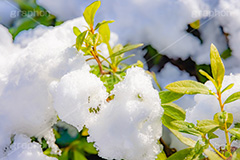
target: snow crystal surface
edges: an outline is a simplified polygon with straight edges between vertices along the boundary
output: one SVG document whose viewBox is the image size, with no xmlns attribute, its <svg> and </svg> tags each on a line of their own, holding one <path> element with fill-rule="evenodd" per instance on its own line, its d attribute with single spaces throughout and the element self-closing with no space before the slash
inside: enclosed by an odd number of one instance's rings
<svg viewBox="0 0 240 160">
<path fill-rule="evenodd" d="M 193 108 L 188 110 L 186 116 L 186 121 L 190 122 L 195 123 L 199 120 L 208 119 L 213 119 L 214 114 L 220 112 L 221 110 L 219 104 L 219 103 L 216 98 L 216 97 L 209 95 L 196 95 L 195 98 L 196 104 Z M 222 95 L 222 100 L 223 102 L 232 94 L 240 91 L 240 76 L 239 74 L 237 75 L 233 75 L 225 76 L 224 79 L 223 84 L 223 88 L 232 83 L 234 83 L 234 85 L 232 89 L 225 91 Z M 234 118 L 233 124 L 238 123 L 240 122 L 240 114 L 239 112 L 240 108 L 239 104 L 239 100 L 225 105 L 225 111 L 233 114 L 233 118 Z M 223 131 L 216 131 L 217 135 L 219 135 L 219 138 L 211 140 L 211 141 L 214 145 L 217 148 L 225 145 L 225 138 Z M 210 89 L 214 91 L 214 87 L 210 81 L 209 81 L 204 84 L 210 88 Z M 235 145 L 240 148 L 240 141 L 233 143 L 233 147 Z"/>
<path fill-rule="evenodd" d="M 16 135 L 14 138 L 14 143 L 10 145 L 9 149 L 7 151 L 7 156 L 1 159 L 4 160 L 42 160 L 57 160 L 57 158 L 55 158 L 49 157 L 44 154 L 42 150 L 41 145 L 35 142 L 31 142 L 31 139 L 28 137 L 24 135 Z"/>
<path fill-rule="evenodd" d="M 108 96 L 106 89 L 103 84 L 97 76 L 93 74 L 89 73 L 89 67 L 81 70 L 77 70 L 69 73 L 62 77 L 59 83 L 52 83 L 53 89 L 54 107 L 58 114 L 59 118 L 76 127 L 80 131 L 82 130 L 83 126 L 93 119 L 94 119 L 96 113 L 92 112 L 90 114 L 90 110 L 93 109 L 97 110 L 98 108 L 101 109 L 104 105 L 104 103 Z"/>
<path fill-rule="evenodd" d="M 107 159 L 119 159 L 136 160 L 140 159 L 147 160 L 155 159 L 157 154 L 161 151 L 158 141 L 162 133 L 162 127 L 161 118 L 163 111 L 157 91 L 153 88 L 150 76 L 145 73 L 143 69 L 136 67 L 128 70 L 125 78 L 121 83 L 116 84 L 112 92 L 115 95 L 113 100 L 110 101 L 104 109 L 99 112 L 99 115 L 95 122 L 88 126 L 90 136 L 88 141 L 94 141 L 96 147 L 99 151 L 100 156 Z"/>
</svg>

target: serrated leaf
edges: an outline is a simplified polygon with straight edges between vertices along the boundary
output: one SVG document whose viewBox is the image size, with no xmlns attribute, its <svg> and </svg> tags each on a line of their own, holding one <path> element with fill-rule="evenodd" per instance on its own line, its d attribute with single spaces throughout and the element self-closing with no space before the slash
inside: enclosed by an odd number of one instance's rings
<svg viewBox="0 0 240 160">
<path fill-rule="evenodd" d="M 170 129 L 171 132 L 183 143 L 190 147 L 194 147 L 196 143 L 197 142 L 189 138 L 183 136 L 182 133 L 181 133 L 176 130 Z"/>
<path fill-rule="evenodd" d="M 74 25 L 73 30 L 74 34 L 77 36 L 79 36 L 81 33 L 81 31 L 75 26 Z"/>
<path fill-rule="evenodd" d="M 224 111 L 223 112 L 219 112 L 214 115 L 214 121 L 218 123 L 219 124 L 219 128 L 222 130 L 224 130 L 225 126 L 225 121 L 227 125 L 227 129 L 228 128 L 232 125 L 233 121 L 233 117 L 232 113 L 228 113 Z"/>
<path fill-rule="evenodd" d="M 206 119 L 206 120 L 197 121 L 197 129 L 203 133 L 206 133 L 204 134 L 211 132 L 213 132 L 219 128 L 219 124 L 215 121 L 214 120 L 210 120 Z"/>
<path fill-rule="evenodd" d="M 160 91 L 159 94 L 161 101 L 162 104 L 169 103 L 174 101 L 177 100 L 183 96 L 183 94 L 175 93 L 177 92 L 165 91 Z"/>
<path fill-rule="evenodd" d="M 112 23 L 115 21 L 113 20 L 105 21 L 105 20 L 101 22 L 96 25 L 95 30 L 96 30 L 102 25 Z"/>
<path fill-rule="evenodd" d="M 177 128 L 178 131 L 183 133 L 187 133 L 192 135 L 196 135 L 197 136 L 201 134 L 196 128 L 195 130 L 195 125 L 192 123 L 187 122 L 179 120 L 175 120 L 171 122 L 172 125 Z"/>
<path fill-rule="evenodd" d="M 232 160 L 239 160 L 240 158 L 240 148 L 239 148 L 233 153 Z"/>
<path fill-rule="evenodd" d="M 175 153 L 166 159 L 169 160 L 189 160 L 185 158 L 190 154 L 193 149 L 191 148 L 187 148 L 182 150 L 181 150 Z"/>
<path fill-rule="evenodd" d="M 204 153 L 208 156 L 209 160 L 222 160 L 222 158 L 221 158 L 214 152 L 208 149 L 206 149 L 205 148 Z"/>
<path fill-rule="evenodd" d="M 176 120 L 185 120 L 185 116 L 186 112 L 180 107 L 177 105 L 173 103 L 170 103 L 166 104 L 162 104 L 162 106 L 164 110 L 164 114 L 167 115 L 172 118 Z"/>
<path fill-rule="evenodd" d="M 94 24 L 94 19 L 96 12 L 100 6 L 101 4 L 101 2 L 100 1 L 96 1 L 94 2 L 87 7 L 86 8 L 83 14 L 85 21 L 90 25 L 88 26 L 93 26 Z"/>
<path fill-rule="evenodd" d="M 136 44 L 132 45 L 128 45 L 123 47 L 122 49 L 118 51 L 113 53 L 110 57 L 114 57 L 122 54 L 131 50 L 141 47 L 143 44 Z"/>
<path fill-rule="evenodd" d="M 207 87 L 203 84 L 195 81 L 189 80 L 184 80 L 182 81 L 173 82 L 173 83 L 167 85 L 165 88 L 173 92 L 179 93 L 182 94 L 209 94 L 209 90 L 208 87 Z"/>
<path fill-rule="evenodd" d="M 240 128 L 233 128 L 229 130 L 228 130 L 232 135 L 236 136 L 236 138 L 240 140 Z"/>
<path fill-rule="evenodd" d="M 81 49 L 83 43 L 87 33 L 87 31 L 82 32 L 77 38 L 76 41 L 76 47 L 78 51 Z"/>
<path fill-rule="evenodd" d="M 224 77 L 225 72 L 225 68 L 218 51 L 216 47 L 212 44 L 211 43 L 210 56 L 211 65 L 211 69 L 213 76 L 213 77 L 217 84 L 219 90 L 221 88 L 223 79 Z"/>
<path fill-rule="evenodd" d="M 234 85 L 232 82 L 231 84 L 230 84 L 221 91 L 221 93 L 222 93 L 232 88 Z"/>
<path fill-rule="evenodd" d="M 208 73 L 201 69 L 200 68 L 199 73 L 204 76 L 213 83 L 216 88 L 217 86 L 217 85 L 215 81 Z"/>
<path fill-rule="evenodd" d="M 225 104 L 233 102 L 240 99 L 240 92 L 235 92 L 237 93 L 234 93 L 228 97 L 224 103 Z"/>
</svg>

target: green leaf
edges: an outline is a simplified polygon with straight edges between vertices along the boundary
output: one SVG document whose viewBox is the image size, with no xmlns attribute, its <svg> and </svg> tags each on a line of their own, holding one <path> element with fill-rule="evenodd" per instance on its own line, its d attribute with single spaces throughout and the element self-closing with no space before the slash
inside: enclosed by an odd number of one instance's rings
<svg viewBox="0 0 240 160">
<path fill-rule="evenodd" d="M 185 116 L 186 112 L 180 107 L 177 105 L 173 103 L 170 103 L 166 104 L 162 104 L 162 106 L 164 110 L 164 114 L 176 120 L 185 120 Z"/>
<path fill-rule="evenodd" d="M 211 65 L 211 69 L 213 76 L 213 77 L 216 82 L 218 87 L 217 89 L 219 90 L 221 89 L 222 83 L 224 76 L 225 72 L 225 68 L 218 51 L 216 47 L 212 44 L 211 43 L 210 56 Z"/>
<path fill-rule="evenodd" d="M 159 94 L 161 101 L 162 104 L 169 103 L 174 101 L 177 100 L 183 96 L 183 94 L 175 93 L 177 92 L 165 91 L 160 91 Z"/>
<path fill-rule="evenodd" d="M 118 51 L 113 53 L 110 57 L 114 57 L 122 54 L 129 51 L 137 48 L 142 46 L 144 44 L 136 44 L 132 45 L 127 45 L 123 47 L 124 48 Z"/>
<path fill-rule="evenodd" d="M 108 44 L 110 39 L 110 31 L 109 27 L 107 23 L 103 24 L 99 27 L 99 33 L 102 37 L 104 43 Z"/>
<path fill-rule="evenodd" d="M 240 92 L 235 92 L 237 93 L 234 93 L 228 97 L 224 103 L 225 104 L 233 102 L 240 99 Z"/>
<path fill-rule="evenodd" d="M 128 56 L 120 59 L 116 62 L 116 66 L 117 66 L 123 61 L 130 58 L 135 56 L 135 54 L 132 54 Z"/>
<path fill-rule="evenodd" d="M 232 50 L 230 48 L 226 49 L 226 50 L 222 52 L 221 57 L 222 59 L 226 59 L 232 56 Z"/>
<path fill-rule="evenodd" d="M 220 137 L 218 136 L 212 132 L 209 132 L 208 135 L 209 140 L 210 139 L 214 139 Z"/>
<path fill-rule="evenodd" d="M 229 130 L 228 130 L 232 135 L 236 136 L 236 138 L 240 140 L 240 128 L 233 128 Z"/>
<path fill-rule="evenodd" d="M 174 92 L 182 94 L 209 94 L 209 89 L 203 84 L 195 81 L 189 80 L 185 80 L 181 81 L 178 81 L 167 85 L 165 88 L 173 92 Z"/>
<path fill-rule="evenodd" d="M 239 160 L 240 158 L 240 148 L 239 148 L 233 153 L 232 160 Z"/>
<path fill-rule="evenodd" d="M 85 20 L 88 24 L 91 28 L 94 24 L 94 19 L 96 12 L 100 6 L 101 4 L 101 2 L 100 1 L 96 1 L 94 2 L 87 7 L 86 8 L 83 14 Z"/>
<path fill-rule="evenodd" d="M 73 30 L 74 34 L 77 36 L 79 36 L 81 33 L 81 31 L 75 26 L 74 25 Z"/>
<path fill-rule="evenodd" d="M 197 142 L 189 138 L 183 136 L 182 133 L 179 132 L 175 130 L 171 129 L 169 130 L 183 143 L 190 147 L 194 147 L 196 143 Z"/>
<path fill-rule="evenodd" d="M 205 148 L 204 153 L 208 156 L 209 160 L 222 160 L 222 158 L 221 158 L 214 152 L 208 149 L 206 149 Z"/>
<path fill-rule="evenodd" d="M 217 85 L 215 81 L 208 73 L 201 69 L 200 68 L 199 73 L 204 76 L 213 83 L 216 88 L 217 86 Z"/>
<path fill-rule="evenodd" d="M 187 133 L 192 135 L 196 135 L 197 136 L 201 134 L 196 128 L 195 130 L 195 125 L 192 123 L 187 122 L 179 120 L 175 120 L 171 122 L 172 126 L 175 126 L 173 127 L 177 128 L 178 131 L 183 133 Z"/>
<path fill-rule="evenodd" d="M 193 149 L 191 148 L 187 148 L 182 150 L 181 150 L 175 153 L 166 159 L 169 160 L 189 160 L 185 158 L 190 154 Z"/>
<path fill-rule="evenodd" d="M 234 85 L 232 82 L 231 84 L 230 84 L 221 91 L 221 93 L 222 93 L 232 88 Z"/>
<path fill-rule="evenodd" d="M 87 159 L 83 154 L 76 150 L 75 149 L 73 153 L 74 157 L 74 160 L 87 160 Z"/>
<path fill-rule="evenodd" d="M 167 158 L 167 157 L 164 151 L 163 151 L 158 154 L 156 159 L 154 160 L 166 160 Z"/>
<path fill-rule="evenodd" d="M 227 125 L 227 129 L 228 128 L 232 125 L 233 121 L 233 115 L 230 113 L 228 113 L 224 111 L 223 112 L 219 112 L 214 115 L 214 121 L 218 123 L 219 124 L 219 128 L 222 130 L 224 130 L 225 126 L 225 121 Z"/>
<path fill-rule="evenodd" d="M 96 25 L 95 30 L 96 30 L 102 25 L 112 23 L 115 21 L 113 20 L 105 21 L 105 20 L 101 22 Z"/>
<path fill-rule="evenodd" d="M 197 121 L 197 129 L 203 133 L 206 133 L 204 134 L 211 132 L 213 132 L 219 128 L 219 125 L 216 121 L 212 120 L 207 120 L 209 119 L 205 120 Z"/>
<path fill-rule="evenodd" d="M 68 160 L 68 152 L 69 150 L 68 149 L 64 149 L 64 150 L 59 158 L 59 160 Z"/>
<path fill-rule="evenodd" d="M 87 33 L 87 31 L 82 32 L 77 38 L 76 41 L 76 47 L 78 51 L 81 49 L 83 43 Z"/>
</svg>

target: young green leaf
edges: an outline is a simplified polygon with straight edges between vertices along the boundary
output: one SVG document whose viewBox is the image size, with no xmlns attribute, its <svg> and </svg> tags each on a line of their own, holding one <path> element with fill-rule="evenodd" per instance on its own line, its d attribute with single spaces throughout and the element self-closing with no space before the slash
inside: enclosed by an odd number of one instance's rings
<svg viewBox="0 0 240 160">
<path fill-rule="evenodd" d="M 180 107 L 177 105 L 173 103 L 170 103 L 166 104 L 162 104 L 162 106 L 164 110 L 164 114 L 167 115 L 172 118 L 176 120 L 185 120 L 185 116 L 186 112 Z"/>
<path fill-rule="evenodd" d="M 211 65 L 211 69 L 213 76 L 213 77 L 216 82 L 219 90 L 221 89 L 222 82 L 224 77 L 225 72 L 225 68 L 222 61 L 218 51 L 216 47 L 212 44 L 211 43 L 210 56 Z"/>
<path fill-rule="evenodd" d="M 181 150 L 175 153 L 166 159 L 169 160 L 189 160 L 189 158 L 187 158 L 193 149 L 194 148 L 188 148 Z"/>
<path fill-rule="evenodd" d="M 176 121 L 172 121 L 171 124 L 178 129 L 179 132 L 185 133 L 198 136 L 201 134 L 196 128 L 195 130 L 195 125 L 193 123 L 189 123 L 184 121 L 178 120 L 174 120 Z"/>
<path fill-rule="evenodd" d="M 217 88 L 217 85 L 214 79 L 206 72 L 204 70 L 200 69 L 199 72 L 200 74 L 204 76 L 213 83 L 216 88 Z"/>
<path fill-rule="evenodd" d="M 128 45 L 124 46 L 121 50 L 118 51 L 113 53 L 110 57 L 114 57 L 122 54 L 131 50 L 141 47 L 143 44 L 136 44 L 132 45 Z"/>
<path fill-rule="evenodd" d="M 83 43 L 87 33 L 87 31 L 82 32 L 77 38 L 76 41 L 76 47 L 78 51 L 81 49 Z"/>
<path fill-rule="evenodd" d="M 183 94 L 175 93 L 177 92 L 167 91 L 160 91 L 159 94 L 161 101 L 162 104 L 169 103 L 174 101 L 177 100 L 183 96 Z"/>
<path fill-rule="evenodd" d="M 207 87 L 203 84 L 195 81 L 189 80 L 182 80 L 184 81 L 180 81 L 174 82 L 172 83 L 167 85 L 165 88 L 173 92 L 179 93 L 182 94 L 209 94 L 210 92 L 208 88 L 209 87 Z"/>
<path fill-rule="evenodd" d="M 210 139 L 214 139 L 220 137 L 218 136 L 212 132 L 209 132 L 208 135 L 209 140 Z"/>
<path fill-rule="evenodd" d="M 101 22 L 96 25 L 95 30 L 96 30 L 102 25 L 112 23 L 115 21 L 113 20 L 105 21 L 105 20 Z"/>
<path fill-rule="evenodd" d="M 198 20 L 194 22 L 189 24 L 193 29 L 199 29 L 200 25 L 200 20 Z"/>
<path fill-rule="evenodd" d="M 231 84 L 230 84 L 221 91 L 221 93 L 222 93 L 232 88 L 234 85 L 232 82 Z"/>
<path fill-rule="evenodd" d="M 74 156 L 74 160 L 87 160 L 87 158 L 81 153 L 77 150 L 74 150 L 73 154 Z"/>
<path fill-rule="evenodd" d="M 222 158 L 221 158 L 214 152 L 208 149 L 206 149 L 205 148 L 204 153 L 208 156 L 209 160 L 222 160 Z"/>
<path fill-rule="evenodd" d="M 228 130 L 232 135 L 236 136 L 236 138 L 240 140 L 240 128 L 233 128 L 229 130 Z"/>
<path fill-rule="evenodd" d="M 88 24 L 91 28 L 94 24 L 94 19 L 96 12 L 100 6 L 101 4 L 101 2 L 100 1 L 96 1 L 94 2 L 87 7 L 86 8 L 83 14 L 85 20 Z"/>
<path fill-rule="evenodd" d="M 77 36 L 79 36 L 81 33 L 81 31 L 75 26 L 74 25 L 73 30 L 74 34 Z"/>
<path fill-rule="evenodd" d="M 203 133 L 206 133 L 213 132 L 219 128 L 219 124 L 215 121 L 213 120 L 209 120 L 208 119 L 204 120 L 198 121 L 197 125 L 197 129 Z"/>
<path fill-rule="evenodd" d="M 104 43 L 108 44 L 110 39 L 110 31 L 109 27 L 107 23 L 103 24 L 99 27 L 99 34 L 102 36 L 103 42 Z"/>
<path fill-rule="evenodd" d="M 167 157 L 164 151 L 163 151 L 158 154 L 156 159 L 154 160 L 166 160 L 167 158 Z"/>
<path fill-rule="evenodd" d="M 183 143 L 190 147 L 194 147 L 196 143 L 196 141 L 192 140 L 193 139 L 185 137 L 181 134 L 183 133 L 181 133 L 176 130 L 170 129 L 171 132 Z"/>
<path fill-rule="evenodd" d="M 224 103 L 225 104 L 233 102 L 240 99 L 240 92 L 235 92 L 237 93 L 234 93 L 228 97 Z"/>
<path fill-rule="evenodd" d="M 219 128 L 222 130 L 224 130 L 225 126 L 225 121 L 227 125 L 227 129 L 228 128 L 232 125 L 233 121 L 233 115 L 230 113 L 228 113 L 224 111 L 225 112 L 219 112 L 214 115 L 214 121 L 218 123 L 219 124 Z"/>
<path fill-rule="evenodd" d="M 233 153 L 232 160 L 239 160 L 240 158 L 240 148 L 239 148 Z"/>
</svg>

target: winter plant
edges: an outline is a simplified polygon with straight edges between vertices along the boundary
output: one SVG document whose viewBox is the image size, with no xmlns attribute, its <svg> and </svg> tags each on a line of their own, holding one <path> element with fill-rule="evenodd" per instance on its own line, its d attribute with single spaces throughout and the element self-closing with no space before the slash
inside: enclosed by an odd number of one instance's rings
<svg viewBox="0 0 240 160">
<path fill-rule="evenodd" d="M 164 109 L 164 114 L 162 118 L 163 124 L 167 127 L 184 143 L 189 146 L 189 147 L 174 154 L 167 159 L 204 159 L 204 155 L 207 155 L 211 159 L 227 159 L 230 157 L 234 160 L 239 159 L 240 155 L 240 149 L 236 149 L 236 147 L 232 146 L 232 142 L 240 139 L 240 132 L 239 123 L 233 124 L 234 118 L 232 113 L 228 113 L 225 109 L 226 105 L 240 99 L 240 92 L 236 92 L 230 95 L 223 101 L 222 94 L 227 91 L 231 89 L 234 85 L 234 83 L 228 84 L 223 87 L 223 83 L 225 70 L 223 63 L 217 49 L 212 43 L 210 53 L 211 67 L 212 77 L 206 72 L 202 70 L 198 71 L 209 80 L 213 84 L 214 88 L 210 88 L 203 84 L 195 81 L 189 80 L 179 81 L 169 84 L 165 87 L 169 91 L 162 91 L 159 93 L 162 101 L 162 106 Z M 213 119 L 198 120 L 196 125 L 192 123 L 185 121 L 185 111 L 178 106 L 172 102 L 180 98 L 187 93 L 191 95 L 198 94 L 202 94 L 210 96 L 214 96 L 217 100 L 219 104 L 219 112 L 212 115 Z M 217 138 L 223 138 L 214 133 L 219 130 L 225 133 L 226 145 L 223 149 L 216 148 L 210 141 Z M 183 136 L 181 133 L 185 133 L 199 137 L 197 141 L 191 139 Z M 214 152 L 208 149 L 210 147 Z"/>
<path fill-rule="evenodd" d="M 240 149 L 234 145 L 240 141 L 240 123 L 238 110 L 231 110 L 232 104 L 238 106 L 237 102 L 240 98 L 240 92 L 234 80 L 240 78 L 240 76 L 225 76 L 225 68 L 217 49 L 213 44 L 210 49 L 211 74 L 199 69 L 200 74 L 209 80 L 204 84 L 190 79 L 171 83 L 166 86 L 167 90 L 163 91 L 154 72 L 150 72 L 143 69 L 143 63 L 139 61 L 129 64 L 123 63 L 128 59 L 134 56 L 134 53 L 126 57 L 124 53 L 140 47 L 144 44 L 128 44 L 124 45 L 112 43 L 113 34 L 108 26 L 115 21 L 111 20 L 105 21 L 94 24 L 95 15 L 101 4 L 101 1 L 95 1 L 87 7 L 83 13 L 83 18 L 78 19 L 81 24 L 73 27 L 71 23 L 63 24 L 63 28 L 48 29 L 49 33 L 41 37 L 46 28 L 37 28 L 40 32 L 38 41 L 31 42 L 31 35 L 27 42 L 22 43 L 23 50 L 14 46 L 12 52 L 19 52 L 20 54 L 12 54 L 11 65 L 5 69 L 13 68 L 9 75 L 4 73 L 0 79 L 0 115 L 4 118 L 0 123 L 0 131 L 5 134 L 0 135 L 0 159 L 6 160 L 11 159 L 21 159 L 28 160 L 34 157 L 38 159 L 61 160 L 75 159 L 80 160 L 92 159 L 143 160 L 219 160 L 223 159 L 240 160 Z M 49 13 L 42 18 L 37 15 L 32 16 L 34 22 L 26 21 L 27 17 L 22 16 L 23 20 L 19 19 L 19 26 L 9 29 L 18 41 L 18 34 L 28 23 L 30 28 L 37 26 L 35 20 L 46 22 L 46 25 L 58 25 L 57 18 Z M 185 145 L 185 149 L 180 150 L 175 153 L 167 154 L 168 147 L 164 141 L 162 131 L 163 125 L 169 129 L 171 133 Z M 186 111 L 173 102 L 179 99 L 185 95 L 194 95 L 197 102 L 202 103 L 196 111 L 190 109 Z M 34 3 L 37 1 L 32 1 L 31 6 L 20 5 L 21 8 L 45 12 L 47 11 Z M 200 25 L 200 19 L 188 25 L 194 29 L 198 29 Z M 213 119 L 201 119 L 194 121 L 200 117 L 205 117 L 205 109 Z M 74 39 L 69 38 L 69 30 L 65 31 L 70 26 Z M 20 112 L 31 109 L 32 115 Z M 160 92 L 153 88 L 154 80 Z M 148 45 L 148 52 L 155 49 Z M 193 112 L 199 112 L 199 116 L 197 117 Z M 4 122 L 9 120 L 10 127 Z M 28 148 L 20 147 L 24 143 Z M 45 42 L 48 35 L 52 37 Z M 38 54 L 30 54 L 36 50 Z M 59 37 L 64 38 L 57 42 Z M 152 59 L 156 56 L 154 51 Z M 15 111 L 10 115 L 11 110 Z M 70 141 L 64 143 L 66 139 Z M 155 61 L 159 60 L 158 56 Z"/>
</svg>

